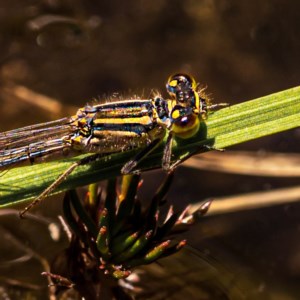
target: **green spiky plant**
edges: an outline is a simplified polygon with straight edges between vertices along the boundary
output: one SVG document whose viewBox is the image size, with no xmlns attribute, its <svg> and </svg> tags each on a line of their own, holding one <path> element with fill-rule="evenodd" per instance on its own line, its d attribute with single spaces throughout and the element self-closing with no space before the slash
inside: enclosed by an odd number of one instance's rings
<svg viewBox="0 0 300 300">
<path fill-rule="evenodd" d="M 72 231 L 72 235 L 69 247 L 58 256 L 52 266 L 51 273 L 47 272 L 42 274 L 50 277 L 58 292 L 68 288 L 74 288 L 80 295 L 86 299 L 131 299 L 130 295 L 125 292 L 119 285 L 118 280 L 127 278 L 136 267 L 152 263 L 159 259 L 176 253 L 186 244 L 186 240 L 177 240 L 178 234 L 186 231 L 193 220 L 193 215 L 187 215 L 185 210 L 180 213 L 173 212 L 172 205 L 164 216 L 161 215 L 161 207 L 166 203 L 165 198 L 173 177 L 170 173 L 149 202 L 148 208 L 142 210 L 142 205 L 137 195 L 138 190 L 141 183 L 140 176 L 136 175 L 123 176 L 122 181 L 119 187 L 116 179 L 109 180 L 106 188 L 105 193 L 95 184 L 90 185 L 88 194 L 82 203 L 75 190 L 67 192 L 63 203 L 65 222 Z M 210 202 L 203 203 L 202 215 L 207 213 Z"/>
</svg>

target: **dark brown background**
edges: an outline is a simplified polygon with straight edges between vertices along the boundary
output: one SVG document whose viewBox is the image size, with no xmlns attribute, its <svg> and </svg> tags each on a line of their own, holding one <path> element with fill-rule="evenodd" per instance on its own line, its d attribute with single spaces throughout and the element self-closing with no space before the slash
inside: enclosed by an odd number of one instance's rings
<svg viewBox="0 0 300 300">
<path fill-rule="evenodd" d="M 233 104 L 299 85 L 300 71 L 299 64 L 300 42 L 300 5 L 299 1 L 271 0 L 266 1 L 210 0 L 165 0 L 155 1 L 141 0 L 87 1 L 67 0 L 30 1 L 0 0 L 0 125 L 1 131 L 52 119 L 64 115 L 68 115 L 94 97 L 102 99 L 116 92 L 126 96 L 143 95 L 147 97 L 153 88 L 165 92 L 165 83 L 169 75 L 175 72 L 184 71 L 193 74 L 202 85 L 207 85 L 215 103 L 227 101 Z M 207 249 L 235 273 L 235 265 L 245 267 L 261 277 L 268 292 L 279 291 L 269 299 L 299 299 L 300 264 L 299 259 L 300 248 L 299 235 L 300 205 L 295 204 L 209 218 L 189 237 L 200 250 Z M 290 179 L 231 175 L 180 168 L 169 198 L 181 205 L 210 197 L 223 196 L 265 190 L 298 184 L 298 179 Z M 300 130 L 296 129 L 234 147 L 234 150 L 261 150 L 275 152 L 299 152 Z M 36 103 L 29 104 L 5 92 L 19 85 L 25 86 L 33 91 L 53 98 L 62 103 L 64 108 L 54 113 L 37 107 Z M 160 176 L 150 172 L 145 177 L 149 181 Z M 249 299 L 256 299 L 249 293 Z M 201 240 L 203 231 L 205 238 Z"/>
</svg>

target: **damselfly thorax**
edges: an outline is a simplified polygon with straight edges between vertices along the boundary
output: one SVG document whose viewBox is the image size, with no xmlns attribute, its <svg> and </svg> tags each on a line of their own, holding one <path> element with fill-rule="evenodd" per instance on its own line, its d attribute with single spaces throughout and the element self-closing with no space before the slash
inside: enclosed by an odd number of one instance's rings
<svg viewBox="0 0 300 300">
<path fill-rule="evenodd" d="M 135 148 L 141 148 L 147 146 L 154 140 L 163 138 L 169 125 L 169 109 L 166 101 L 161 98 L 155 98 L 150 100 L 126 100 L 119 102 L 115 102 L 98 105 L 90 107 L 89 106 L 79 109 L 76 115 L 72 124 L 77 129 L 68 141 L 73 148 L 83 152 L 106 153 L 113 153 Z"/>
</svg>

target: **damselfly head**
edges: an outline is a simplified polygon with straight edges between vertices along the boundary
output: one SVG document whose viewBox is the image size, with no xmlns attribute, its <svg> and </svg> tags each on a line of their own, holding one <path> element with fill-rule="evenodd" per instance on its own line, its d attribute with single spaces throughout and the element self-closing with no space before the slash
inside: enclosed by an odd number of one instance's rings
<svg viewBox="0 0 300 300">
<path fill-rule="evenodd" d="M 197 84 L 195 80 L 192 76 L 182 73 L 177 73 L 177 74 L 170 76 L 166 85 L 167 90 L 171 97 L 172 97 L 179 101 L 184 100 L 183 98 L 189 94 L 190 93 L 196 90 L 197 86 Z"/>
</svg>

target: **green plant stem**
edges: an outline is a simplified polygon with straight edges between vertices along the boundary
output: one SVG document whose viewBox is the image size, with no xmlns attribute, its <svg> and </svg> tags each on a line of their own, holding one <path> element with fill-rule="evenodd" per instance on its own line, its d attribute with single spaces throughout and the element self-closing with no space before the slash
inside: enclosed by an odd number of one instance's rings
<svg viewBox="0 0 300 300">
<path fill-rule="evenodd" d="M 199 152 L 204 152 L 208 150 L 200 147 L 204 145 L 209 145 L 215 148 L 223 148 L 279 132 L 295 128 L 300 126 L 300 86 L 250 101 L 225 108 L 210 114 L 207 120 L 202 125 L 195 137 L 183 140 L 177 139 L 172 149 L 175 157 L 179 157 L 196 150 L 202 150 Z M 32 199 L 36 197 L 75 161 L 90 154 L 86 154 L 73 158 L 31 166 L 12 169 L 0 176 L 0 206 L 6 206 L 15 203 Z M 133 151 L 128 151 L 106 156 L 91 164 L 78 167 L 55 191 L 56 193 L 71 189 L 105 179 L 111 178 L 120 175 L 120 169 L 138 150 Z M 143 170 L 156 168 L 160 167 L 164 141 L 159 147 L 139 164 L 139 169 Z"/>
</svg>

